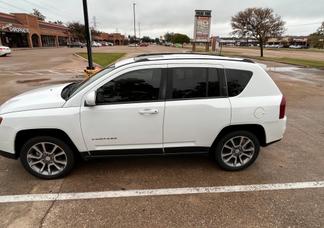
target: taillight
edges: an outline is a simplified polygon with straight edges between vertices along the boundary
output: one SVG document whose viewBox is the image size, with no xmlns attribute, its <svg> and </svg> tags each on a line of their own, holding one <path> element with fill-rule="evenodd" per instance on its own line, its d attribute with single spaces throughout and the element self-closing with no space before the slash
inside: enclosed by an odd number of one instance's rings
<svg viewBox="0 0 324 228">
<path fill-rule="evenodd" d="M 285 117 L 286 109 L 286 100 L 285 96 L 283 96 L 281 101 L 280 108 L 279 119 L 283 119 Z"/>
</svg>

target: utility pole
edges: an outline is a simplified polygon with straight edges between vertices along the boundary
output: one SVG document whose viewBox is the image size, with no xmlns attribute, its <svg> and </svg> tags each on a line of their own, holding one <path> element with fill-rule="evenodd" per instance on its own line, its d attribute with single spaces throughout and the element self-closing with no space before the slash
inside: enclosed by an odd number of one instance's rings
<svg viewBox="0 0 324 228">
<path fill-rule="evenodd" d="M 141 26 L 140 28 L 141 24 L 139 21 L 138 25 L 139 33 L 139 39 L 141 39 Z"/>
<path fill-rule="evenodd" d="M 134 39 L 136 44 L 136 13 L 135 10 L 136 12 L 135 6 L 136 8 L 136 3 L 133 3 L 133 9 L 134 23 Z"/>
<path fill-rule="evenodd" d="M 96 16 L 93 16 L 93 26 L 96 31 L 97 28 L 97 23 Z"/>
<path fill-rule="evenodd" d="M 92 54 L 91 43 L 91 35 L 89 25 L 88 11 L 87 6 L 87 0 L 83 0 L 83 7 L 84 15 L 85 29 L 87 45 L 88 64 L 88 65 L 87 69 L 92 70 L 94 69 L 93 64 Z"/>
</svg>

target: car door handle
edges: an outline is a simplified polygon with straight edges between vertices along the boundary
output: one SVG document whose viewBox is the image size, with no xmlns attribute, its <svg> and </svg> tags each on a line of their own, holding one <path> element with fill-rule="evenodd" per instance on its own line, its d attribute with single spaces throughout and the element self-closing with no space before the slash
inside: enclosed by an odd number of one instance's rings
<svg viewBox="0 0 324 228">
<path fill-rule="evenodd" d="M 144 115 L 158 114 L 159 110 L 158 112 L 158 109 L 142 109 L 144 110 L 140 110 L 139 113 L 139 114 Z"/>
</svg>

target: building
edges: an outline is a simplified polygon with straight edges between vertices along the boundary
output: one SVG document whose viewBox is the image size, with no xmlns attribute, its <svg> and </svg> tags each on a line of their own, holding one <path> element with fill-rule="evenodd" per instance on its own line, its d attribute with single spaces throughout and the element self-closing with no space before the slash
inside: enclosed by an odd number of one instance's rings
<svg viewBox="0 0 324 228">
<path fill-rule="evenodd" d="M 286 36 L 284 37 L 276 38 L 272 38 L 268 39 L 267 44 L 268 45 L 281 45 L 284 47 L 288 47 L 291 45 L 299 45 L 305 47 L 309 47 L 308 37 L 306 36 Z"/>
<path fill-rule="evenodd" d="M 100 42 L 100 41 L 104 41 L 113 43 L 115 45 L 125 45 L 127 41 L 126 37 L 123 35 L 119 33 L 101 33 L 96 36 L 93 37 L 93 40 Z"/>
<path fill-rule="evenodd" d="M 241 38 L 229 37 L 224 37 L 220 38 L 219 42 L 221 46 L 256 46 L 258 43 L 258 41 L 254 39 L 250 38 L 246 39 Z"/>
<path fill-rule="evenodd" d="M 70 35 L 67 26 L 41 21 L 35 16 L 29 14 L 23 13 L 14 13 L 8 14 L 4 13 L 0 13 L 0 44 L 13 48 L 28 47 L 32 48 L 35 47 L 54 47 L 65 46 L 70 39 Z"/>
</svg>

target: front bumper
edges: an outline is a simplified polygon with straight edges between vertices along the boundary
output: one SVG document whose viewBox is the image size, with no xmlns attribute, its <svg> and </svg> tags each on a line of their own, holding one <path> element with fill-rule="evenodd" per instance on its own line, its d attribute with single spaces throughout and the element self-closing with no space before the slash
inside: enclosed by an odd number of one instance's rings
<svg viewBox="0 0 324 228">
<path fill-rule="evenodd" d="M 0 149 L 0 156 L 1 156 L 12 159 L 18 159 L 18 156 L 16 154 L 8 153 L 10 152 L 1 151 Z"/>
</svg>

